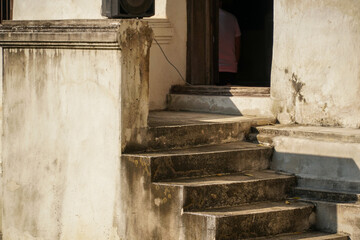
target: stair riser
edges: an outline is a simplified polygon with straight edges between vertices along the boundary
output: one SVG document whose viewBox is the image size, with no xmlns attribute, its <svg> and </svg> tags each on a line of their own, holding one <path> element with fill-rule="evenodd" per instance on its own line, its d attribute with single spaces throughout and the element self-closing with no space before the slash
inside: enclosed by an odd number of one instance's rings
<svg viewBox="0 0 360 240">
<path fill-rule="evenodd" d="M 306 208 L 298 209 L 286 211 L 270 212 L 258 214 L 251 214 L 247 215 L 218 218 L 202 216 L 190 215 L 184 214 L 184 220 L 187 231 L 185 233 L 186 239 L 197 239 L 202 240 L 215 239 L 228 240 L 252 238 L 273 235 L 290 232 L 299 232 L 307 230 L 311 226 L 309 218 L 312 213 L 313 209 L 310 207 Z M 203 235 L 210 236 L 210 238 L 204 238 Z M 214 228 L 212 229 L 208 229 L 209 226 Z M 204 232 L 208 232 L 205 235 Z"/>
<path fill-rule="evenodd" d="M 173 156 L 157 157 L 151 158 L 151 174 L 153 182 L 177 178 L 207 176 L 228 173 L 234 173 L 246 170 L 263 170 L 269 168 L 269 160 L 272 153 L 272 149 L 266 148 L 261 149 L 255 149 L 226 152 L 203 154 L 183 155 Z"/>
<path fill-rule="evenodd" d="M 250 131 L 251 123 L 226 123 L 222 124 L 195 125 L 187 126 L 181 126 L 163 127 L 149 128 L 148 135 L 148 149 L 175 149 L 193 146 L 216 144 L 239 141 L 243 140 L 246 134 Z"/>
<path fill-rule="evenodd" d="M 306 178 L 308 177 L 297 176 L 298 186 L 300 187 L 311 188 L 326 189 L 330 189 L 334 191 L 347 191 L 360 192 L 360 183 L 358 180 L 357 182 L 334 180 L 326 179 Z"/>
<path fill-rule="evenodd" d="M 296 181 L 294 177 L 290 177 L 285 179 L 279 179 L 261 180 L 250 182 L 238 183 L 222 185 L 216 185 L 192 187 L 184 187 L 184 211 L 202 210 L 214 208 L 236 206 L 247 203 L 251 203 L 263 201 L 277 201 L 285 199 L 290 192 Z"/>
<path fill-rule="evenodd" d="M 331 192 L 325 192 L 313 190 L 299 189 L 294 189 L 294 193 L 293 194 L 294 196 L 303 198 L 308 199 L 318 200 L 330 202 L 334 202 L 353 203 L 359 203 L 360 199 L 360 195 L 358 194 L 351 194 Z"/>
<path fill-rule="evenodd" d="M 316 206 L 316 216 L 317 220 L 316 225 L 316 229 L 326 232 L 340 232 L 349 235 L 351 240 L 356 240 L 360 239 L 360 204 L 338 203 L 319 201 L 313 201 Z"/>
<path fill-rule="evenodd" d="M 187 111 L 200 112 L 215 113 L 237 115 L 246 115 L 269 116 L 274 116 L 274 113 L 272 111 L 272 101 L 270 97 L 250 97 L 244 96 L 240 97 L 234 96 L 202 96 L 196 95 L 174 94 L 168 94 L 168 109 L 178 111 Z"/>
</svg>

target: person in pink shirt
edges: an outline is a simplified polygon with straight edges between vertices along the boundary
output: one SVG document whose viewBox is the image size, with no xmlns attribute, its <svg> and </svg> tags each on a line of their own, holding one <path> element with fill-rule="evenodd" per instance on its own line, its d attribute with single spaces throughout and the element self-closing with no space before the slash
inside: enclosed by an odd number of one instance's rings
<svg viewBox="0 0 360 240">
<path fill-rule="evenodd" d="M 219 85 L 230 85 L 235 83 L 236 79 L 237 67 L 240 56 L 240 51 L 241 33 L 236 17 L 232 14 L 222 9 L 223 0 L 220 0 L 219 21 Z"/>
</svg>

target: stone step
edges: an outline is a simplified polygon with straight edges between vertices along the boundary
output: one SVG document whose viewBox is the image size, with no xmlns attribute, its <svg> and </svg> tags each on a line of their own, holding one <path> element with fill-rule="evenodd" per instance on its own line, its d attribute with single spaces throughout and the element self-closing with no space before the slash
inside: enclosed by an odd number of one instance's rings
<svg viewBox="0 0 360 240">
<path fill-rule="evenodd" d="M 263 140 L 269 139 L 268 137 L 284 136 L 288 137 L 292 137 L 309 138 L 315 140 L 320 140 L 332 142 L 355 143 L 360 143 L 360 129 L 346 128 L 325 127 L 313 126 L 289 125 L 285 125 L 277 124 L 279 125 L 265 126 L 259 126 L 254 129 L 256 133 L 260 135 L 262 141 Z"/>
<path fill-rule="evenodd" d="M 345 190 L 351 192 L 360 192 L 360 181 L 343 181 L 338 179 L 334 179 L 324 178 L 322 176 L 314 178 L 313 176 L 310 176 L 303 174 L 299 175 L 296 175 L 298 180 L 298 187 L 311 188 L 326 189 L 330 189 L 334 191 L 343 191 Z"/>
<path fill-rule="evenodd" d="M 321 127 L 294 125 L 290 126 L 280 125 L 268 126 L 256 127 L 258 134 L 257 140 L 262 144 L 269 143 L 274 147 L 274 151 L 271 168 L 280 171 L 292 173 L 303 178 L 313 179 L 314 185 L 308 183 L 308 187 L 322 189 L 345 191 L 355 191 L 360 188 L 360 129 L 341 128 L 329 127 Z M 307 187 L 303 185 L 305 181 L 299 180 L 299 186 Z M 322 187 L 322 185 L 333 185 L 333 187 Z"/>
<path fill-rule="evenodd" d="M 168 110 L 181 111 L 206 112 L 211 113 L 229 114 L 236 115 L 243 115 L 266 116 L 274 117 L 274 113 L 272 111 L 272 101 L 270 97 L 266 96 L 212 96 L 204 95 L 182 94 L 169 94 L 167 99 L 168 99 Z"/>
<path fill-rule="evenodd" d="M 302 199 L 319 200 L 323 201 L 336 202 L 358 203 L 360 200 L 360 193 L 358 192 L 342 191 L 337 191 L 321 189 L 312 188 L 296 187 L 294 190 L 294 196 L 299 197 Z"/>
<path fill-rule="evenodd" d="M 238 141 L 242 141 L 249 132 L 251 127 L 265 125 L 273 124 L 276 120 L 270 117 L 238 116 L 214 114 L 187 112 L 159 111 L 149 113 L 148 144 L 148 150 L 182 148 L 192 146 L 206 145 L 215 144 Z"/>
<path fill-rule="evenodd" d="M 313 223 L 313 204 L 298 202 L 283 202 L 266 202 L 250 204 L 232 208 L 226 208 L 216 209 L 198 212 L 184 212 L 184 222 L 186 229 L 185 233 L 186 239 L 209 240 L 215 239 L 228 240 L 252 238 L 275 235 L 284 233 L 297 232 L 302 232 L 308 230 Z"/>
<path fill-rule="evenodd" d="M 320 231 L 329 232 L 347 233 L 350 237 L 350 239 L 360 239 L 360 204 L 356 203 L 338 203 L 325 201 L 311 200 L 304 200 L 307 202 L 313 203 L 316 207 L 316 219 L 317 219 L 315 228 Z"/>
<path fill-rule="evenodd" d="M 122 155 L 123 159 L 128 161 L 146 164 L 149 169 L 149 173 L 152 182 L 180 178 L 184 178 L 206 176 L 212 176 L 218 174 L 223 174 L 234 173 L 246 170 L 263 170 L 269 168 L 269 160 L 272 153 L 272 148 L 260 146 L 259 145 L 245 142 L 234 142 L 217 145 L 196 147 L 185 149 L 160 151 L 137 154 L 126 154 Z"/>
<path fill-rule="evenodd" d="M 349 238 L 348 236 L 341 234 L 336 234 L 317 232 L 307 232 L 303 233 L 297 233 L 283 234 L 275 236 L 269 237 L 251 238 L 245 240 L 348 240 Z"/>
<path fill-rule="evenodd" d="M 202 178 L 186 179 L 176 181 L 155 183 L 160 187 L 178 187 L 182 190 L 183 200 L 183 210 L 188 211 L 237 206 L 247 203 L 266 201 L 275 201 L 284 200 L 290 192 L 296 181 L 295 177 L 293 176 L 278 174 L 269 170 L 264 171 L 248 171 L 236 174 Z"/>
<path fill-rule="evenodd" d="M 270 87 L 252 87 L 230 86 L 222 86 L 200 85 L 189 86 L 185 85 L 176 85 L 171 88 L 170 93 L 175 94 L 190 94 L 200 96 L 198 95 L 217 96 L 242 96 L 263 97 L 270 97 Z"/>
</svg>

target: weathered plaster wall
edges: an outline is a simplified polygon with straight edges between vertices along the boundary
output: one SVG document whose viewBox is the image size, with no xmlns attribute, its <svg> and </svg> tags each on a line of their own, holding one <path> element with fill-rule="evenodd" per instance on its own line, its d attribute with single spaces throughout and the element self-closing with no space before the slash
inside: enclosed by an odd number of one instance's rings
<svg viewBox="0 0 360 240">
<path fill-rule="evenodd" d="M 51 1 L 45 0 L 14 0 L 13 15 L 13 20 L 45 20 L 68 19 L 99 19 L 103 18 L 101 15 L 101 0 L 75 0 L 77 1 L 69 0 L 55 0 Z"/>
<path fill-rule="evenodd" d="M 4 239 L 41 239 L 117 239 L 113 228 L 114 210 L 119 168 L 120 109 L 120 51 L 108 51 L 101 54 L 97 51 L 83 50 L 33 49 L 5 49 L 4 54 L 4 146 L 3 150 L 4 168 Z"/>
<path fill-rule="evenodd" d="M 158 0 L 156 1 L 162 4 L 166 4 L 166 15 L 170 22 L 174 30 L 174 34 L 169 44 L 162 44 L 161 46 L 169 59 L 179 70 L 184 77 L 186 77 L 186 52 L 187 30 L 187 23 L 186 0 Z M 168 63 L 155 42 L 153 42 L 150 53 L 150 109 L 153 110 L 164 109 L 166 106 L 166 96 L 169 92 L 170 87 L 173 85 L 183 84 L 181 78 L 173 67 Z"/>
<path fill-rule="evenodd" d="M 154 18 L 166 18 L 166 9 L 167 1 L 169 0 L 156 0 L 155 3 L 155 16 L 152 17 Z"/>
<path fill-rule="evenodd" d="M 149 108 L 149 56 L 151 44 L 153 37 L 153 31 L 145 24 L 138 24 L 143 22 L 136 20 L 135 21 L 127 20 L 132 23 L 130 25 L 124 24 L 119 28 L 119 42 L 122 52 L 122 75 L 121 94 L 122 104 L 121 108 L 122 152 L 141 150 L 146 146 Z"/>
<path fill-rule="evenodd" d="M 0 29 L 0 43 L 3 47 L 4 87 L 3 94 L 4 118 L 3 149 L 2 153 L 3 165 L 3 235 L 5 239 L 41 240 L 46 239 L 83 240 L 116 240 L 125 239 L 127 214 L 125 210 L 127 197 L 122 196 L 122 176 L 127 169 L 121 166 L 120 159 L 123 150 L 141 145 L 145 139 L 148 111 L 149 50 L 152 39 L 152 30 L 140 20 L 96 20 L 96 21 L 16 22 L 7 22 Z M 89 35 L 88 28 L 93 30 Z M 15 35 L 17 42 L 12 41 Z"/>
<path fill-rule="evenodd" d="M 14 20 L 45 20 L 68 19 L 101 19 L 101 0 L 79 0 L 75 1 L 69 0 L 62 1 L 34 0 L 14 0 Z M 184 77 L 186 76 L 186 55 L 187 25 L 186 0 L 155 0 L 155 10 L 156 14 L 153 18 L 168 18 L 175 33 L 169 43 L 161 45 L 170 61 L 177 67 Z M 150 71 L 150 107 L 152 110 L 159 109 L 164 109 L 166 106 L 166 96 L 169 90 L 172 85 L 182 84 L 183 82 L 176 71 L 169 64 L 164 57 L 155 41 L 151 48 Z"/>
<path fill-rule="evenodd" d="M 69 19 L 98 19 L 105 18 L 101 16 L 101 10 L 102 0 L 75 0 L 77 1 L 69 0 L 55 0 L 51 1 L 45 0 L 14 0 L 13 15 L 14 20 L 46 20 Z M 166 17 L 166 8 L 167 0 L 155 0 L 155 11 L 156 13 L 154 17 L 159 17 L 163 18 Z"/>
<path fill-rule="evenodd" d="M 274 50 L 272 72 L 272 86 L 271 93 L 274 100 L 274 111 L 278 113 L 278 118 L 281 123 L 297 122 L 303 124 L 355 127 L 360 127 L 360 105 L 358 101 L 360 94 L 360 1 L 356 0 L 275 0 Z"/>
</svg>

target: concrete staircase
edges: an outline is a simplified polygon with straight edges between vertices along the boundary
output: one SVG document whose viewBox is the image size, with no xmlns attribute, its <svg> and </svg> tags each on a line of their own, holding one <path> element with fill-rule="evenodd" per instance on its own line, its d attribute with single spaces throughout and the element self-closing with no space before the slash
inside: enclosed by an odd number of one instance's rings
<svg viewBox="0 0 360 240">
<path fill-rule="evenodd" d="M 267 239 L 346 240 L 347 236 L 314 232 L 309 232 L 315 223 L 314 204 L 288 199 L 296 184 L 296 176 L 278 173 L 270 169 L 270 161 L 273 151 L 271 147 L 245 142 L 245 138 L 250 132 L 251 127 L 273 124 L 275 120 L 270 117 L 253 117 L 181 112 L 151 112 L 149 122 L 149 140 L 147 152 L 123 154 L 121 164 L 125 184 L 121 188 L 121 193 L 130 200 L 121 207 L 127 212 L 126 227 L 128 239 L 170 239 L 208 240 L 219 239 L 223 240 L 246 239 Z"/>
</svg>

